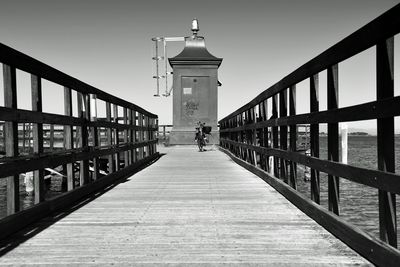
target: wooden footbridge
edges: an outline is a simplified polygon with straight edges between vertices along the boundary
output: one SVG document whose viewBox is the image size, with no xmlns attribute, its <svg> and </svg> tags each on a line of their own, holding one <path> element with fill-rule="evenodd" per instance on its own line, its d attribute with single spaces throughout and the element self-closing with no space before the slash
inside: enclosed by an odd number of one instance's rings
<svg viewBox="0 0 400 267">
<path fill-rule="evenodd" d="M 200 154 L 194 146 L 157 147 L 158 117 L 138 106 L 106 93 L 0 43 L 0 61 L 3 65 L 4 107 L 0 107 L 0 120 L 4 122 L 4 157 L 0 159 L 0 181 L 4 182 L 6 215 L 0 221 L 0 265 L 137 265 L 141 264 L 206 265 L 224 264 L 233 265 L 359 265 L 400 266 L 400 254 L 397 245 L 396 195 L 400 193 L 400 176 L 395 173 L 394 118 L 400 115 L 400 96 L 394 96 L 394 36 L 400 32 L 400 4 L 330 48 L 263 92 L 247 104 L 220 120 L 220 145 L 210 147 Z M 376 47 L 377 100 L 340 109 L 338 103 L 338 71 L 339 63 L 371 47 Z M 339 163 L 338 122 L 377 119 L 377 169 L 367 169 Z M 379 239 L 346 221 L 340 216 L 339 178 L 363 185 L 379 190 Z M 64 116 L 42 112 L 42 79 L 61 85 L 64 91 Z M 17 107 L 17 69 L 31 74 L 32 110 L 22 110 Z M 50 195 L 44 183 L 44 168 L 57 168 L 63 173 L 66 186 L 58 195 Z M 296 84 L 306 79 L 310 80 L 310 114 L 296 114 Z M 43 131 L 50 125 L 63 126 L 63 149 L 55 151 L 45 147 Z M 311 156 L 296 151 L 297 126 L 310 125 Z M 33 171 L 34 196 L 32 205 L 23 205 L 20 174 Z M 310 199 L 297 191 L 298 164 L 311 168 Z M 319 111 L 318 96 L 318 73 L 327 71 L 328 110 Z M 32 151 L 26 153 L 19 147 L 18 132 L 22 123 L 32 124 Z M 328 160 L 319 157 L 319 124 L 328 123 Z M 328 173 L 328 210 L 321 206 L 320 173 Z M 103 105 L 106 112 L 105 118 L 99 118 L 92 107 Z"/>
</svg>

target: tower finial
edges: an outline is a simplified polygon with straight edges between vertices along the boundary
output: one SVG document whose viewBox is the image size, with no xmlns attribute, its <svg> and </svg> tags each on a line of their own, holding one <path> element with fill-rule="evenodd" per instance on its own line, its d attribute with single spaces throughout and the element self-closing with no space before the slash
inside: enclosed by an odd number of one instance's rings
<svg viewBox="0 0 400 267">
<path fill-rule="evenodd" d="M 195 17 L 192 22 L 192 29 L 191 29 L 193 32 L 193 36 L 197 36 L 197 34 L 199 30 L 199 28 L 198 21 Z"/>
</svg>

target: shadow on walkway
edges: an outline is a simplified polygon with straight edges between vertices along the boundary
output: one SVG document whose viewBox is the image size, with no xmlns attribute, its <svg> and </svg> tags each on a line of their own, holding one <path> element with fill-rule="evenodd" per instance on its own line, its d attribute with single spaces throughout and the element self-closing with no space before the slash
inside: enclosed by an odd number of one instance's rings
<svg viewBox="0 0 400 267">
<path fill-rule="evenodd" d="M 0 241 L 0 257 L 22 244 L 29 239 L 33 237 L 49 227 L 58 221 L 65 217 L 89 203 L 115 187 L 120 184 L 126 182 L 135 174 L 139 172 L 158 161 L 162 157 L 167 153 L 159 153 L 159 157 L 151 162 L 140 167 L 130 174 L 115 181 L 111 184 L 101 190 L 87 196 L 75 203 L 69 208 L 57 211 L 25 228 L 13 234 L 5 239 Z"/>
</svg>

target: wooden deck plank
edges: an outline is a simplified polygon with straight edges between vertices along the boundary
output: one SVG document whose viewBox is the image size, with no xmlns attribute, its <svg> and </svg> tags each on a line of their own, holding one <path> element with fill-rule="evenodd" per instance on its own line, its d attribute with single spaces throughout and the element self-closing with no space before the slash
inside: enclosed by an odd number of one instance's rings
<svg viewBox="0 0 400 267">
<path fill-rule="evenodd" d="M 297 209 L 283 197 L 259 178 L 231 161 L 225 154 L 215 150 L 199 153 L 195 146 L 162 149 L 166 154 L 154 164 L 131 177 L 111 190 L 66 216 L 54 222 L 52 218 L 45 219 L 35 225 L 48 227 L 1 257 L 0 264 L 43 265 L 69 264 L 76 265 L 130 265 L 134 264 L 211 265 L 221 264 L 236 265 L 311 266 L 334 265 L 368 265 L 369 263 Z"/>
</svg>

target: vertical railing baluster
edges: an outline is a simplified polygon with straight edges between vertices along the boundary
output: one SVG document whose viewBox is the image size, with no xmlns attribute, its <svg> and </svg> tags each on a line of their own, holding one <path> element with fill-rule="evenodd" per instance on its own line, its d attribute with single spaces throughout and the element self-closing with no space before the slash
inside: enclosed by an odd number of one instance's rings
<svg viewBox="0 0 400 267">
<path fill-rule="evenodd" d="M 154 131 L 155 135 L 157 131 L 158 132 L 159 127 L 158 124 L 159 126 L 158 118 L 155 118 Z M 154 144 L 154 151 L 156 154 L 157 150 L 157 143 L 159 142 L 155 143 Z M 153 137 L 157 138 L 156 136 Z"/>
<path fill-rule="evenodd" d="M 262 117 L 263 121 L 267 121 L 268 119 L 268 101 L 265 99 L 262 103 L 262 111 L 263 109 Z M 264 127 L 262 133 L 263 145 L 264 147 L 268 147 L 269 138 L 268 135 L 268 127 Z M 269 160 L 269 156 L 265 155 L 262 156 L 264 156 L 263 159 L 264 169 L 265 171 L 269 171 L 269 166 L 268 164 Z"/>
<path fill-rule="evenodd" d="M 3 72 L 4 94 L 4 106 L 8 108 L 17 109 L 17 94 L 16 75 L 16 71 L 15 67 L 3 64 Z M 18 156 L 18 123 L 11 121 L 5 121 L 4 126 L 5 148 L 5 152 L 7 157 L 13 157 Z M 19 175 L 17 174 L 13 176 L 7 177 L 7 214 L 10 215 L 15 213 L 19 211 L 20 207 L 19 198 Z"/>
<path fill-rule="evenodd" d="M 261 128 L 257 130 L 257 135 L 259 139 L 259 145 L 260 147 L 264 147 L 263 130 L 263 128 Z M 259 122 L 263 121 L 264 117 L 263 112 L 264 114 L 263 107 L 263 102 L 260 102 L 258 105 L 259 114 L 258 121 Z M 264 170 L 264 158 L 265 158 L 263 153 L 259 153 L 259 157 L 260 161 L 259 160 L 260 168 Z"/>
<path fill-rule="evenodd" d="M 155 118 L 151 118 L 151 125 L 150 134 L 151 134 L 150 138 L 151 140 L 155 140 L 156 138 L 156 131 L 154 130 L 156 125 L 156 120 Z M 155 152 L 156 154 L 156 143 L 152 143 L 154 144 L 151 144 L 152 152 L 151 150 L 151 154 L 152 156 Z"/>
<path fill-rule="evenodd" d="M 248 115 L 248 111 L 247 109 L 244 113 L 244 125 L 247 125 L 249 120 Z M 250 149 L 245 148 L 244 151 L 244 160 L 248 162 L 249 162 L 249 158 L 248 153 L 249 155 L 248 150 Z M 248 144 L 248 130 L 245 130 L 244 133 L 245 143 Z"/>
<path fill-rule="evenodd" d="M 276 94 L 272 96 L 272 118 L 274 119 L 278 118 L 278 95 Z M 278 128 L 277 126 L 273 126 L 272 128 L 273 142 L 273 148 L 279 148 L 278 135 Z M 273 159 L 273 172 L 275 177 L 279 177 L 279 171 L 278 162 L 279 158 L 274 156 Z"/>
<path fill-rule="evenodd" d="M 42 112 L 42 91 L 41 78 L 35 75 L 31 75 L 31 89 L 32 111 Z M 34 188 L 34 203 L 37 204 L 41 202 L 45 199 L 44 196 L 44 169 L 39 169 L 34 171 L 33 170 Z M 43 123 L 33 123 L 33 153 L 39 155 L 43 153 Z M 29 142 L 30 144 L 30 137 Z"/>
<path fill-rule="evenodd" d="M 146 123 L 146 117 L 143 113 L 142 115 L 142 128 L 143 126 L 142 135 L 142 141 L 145 142 L 146 140 L 146 134 L 147 130 Z M 147 145 L 144 145 L 143 148 L 143 157 L 141 158 L 145 158 L 147 153 Z"/>
<path fill-rule="evenodd" d="M 53 151 L 54 147 L 54 124 L 50 124 L 50 129 L 49 144 L 50 150 Z"/>
<path fill-rule="evenodd" d="M 152 120 L 152 140 L 156 140 L 157 136 L 156 138 L 156 128 L 158 131 L 157 125 L 157 121 L 154 117 Z M 157 148 L 156 143 L 153 143 L 153 151 L 152 151 L 154 155 L 157 152 Z"/>
<path fill-rule="evenodd" d="M 152 134 L 153 120 L 152 118 L 148 116 L 148 131 L 149 137 L 148 141 L 152 140 L 153 138 Z M 149 144 L 149 155 L 150 157 L 153 153 L 153 144 Z"/>
<path fill-rule="evenodd" d="M 240 133 L 239 131 L 235 131 L 234 134 L 235 141 L 239 143 L 240 141 Z M 236 143 L 234 147 L 236 156 L 240 158 L 240 154 L 239 147 Z M 239 115 L 236 115 L 235 118 L 235 122 L 234 126 L 235 128 L 240 126 L 239 123 Z"/>
<path fill-rule="evenodd" d="M 296 115 L 296 85 L 292 85 L 289 89 L 289 115 L 292 116 Z M 297 163 L 293 161 L 290 161 L 290 171 L 289 184 L 292 188 L 297 189 Z M 297 150 L 297 127 L 294 123 L 294 125 L 290 125 L 290 151 L 292 152 L 296 152 Z"/>
<path fill-rule="evenodd" d="M 318 73 L 310 77 L 310 112 L 319 112 L 319 84 Z M 312 157 L 319 157 L 319 124 L 310 124 L 310 149 Z M 311 169 L 311 199 L 320 205 L 320 182 L 319 171 L 315 170 L 316 169 Z"/>
<path fill-rule="evenodd" d="M 90 94 L 89 97 L 89 101 L 90 107 L 87 108 L 90 112 L 89 117 L 92 122 L 96 122 L 97 120 L 97 96 L 94 94 Z M 94 148 L 98 148 L 99 144 L 98 130 L 97 126 L 93 126 L 92 128 L 91 126 L 92 139 L 92 143 Z M 94 156 L 93 161 L 93 176 L 92 178 L 95 182 L 99 177 L 99 158 Z"/>
<path fill-rule="evenodd" d="M 327 70 L 327 106 L 328 110 L 337 109 L 338 105 L 338 65 L 336 64 L 331 66 Z M 339 162 L 339 132 L 338 123 L 328 123 L 328 160 Z M 339 216 L 339 177 L 328 174 L 328 209 Z"/>
<path fill-rule="evenodd" d="M 114 123 L 118 124 L 118 105 L 114 104 L 113 105 L 113 118 Z M 119 147 L 119 128 L 115 127 L 117 128 L 114 128 L 114 143 L 116 147 Z M 118 171 L 119 171 L 120 167 L 120 154 L 119 150 L 116 154 L 115 152 L 115 170 Z"/>
<path fill-rule="evenodd" d="M 83 93 L 77 92 L 77 107 L 78 117 L 82 119 L 84 118 L 83 109 L 83 98 L 82 94 Z M 77 131 L 77 146 L 83 149 L 83 135 L 84 127 L 82 123 Z M 83 167 L 83 161 L 80 161 L 79 164 L 80 168 L 79 166 L 80 187 L 81 186 L 84 184 L 83 178 L 84 180 Z"/>
<path fill-rule="evenodd" d="M 240 143 L 244 143 L 244 132 L 242 129 L 239 133 Z M 244 159 L 244 150 L 242 146 L 239 147 L 240 155 L 240 157 L 243 161 Z M 240 113 L 239 122 L 241 127 L 242 126 L 244 125 L 243 118 L 244 114 L 242 113 Z"/>
<path fill-rule="evenodd" d="M 26 145 L 25 147 L 26 143 L 26 123 L 22 123 L 22 153 L 23 153 L 27 152 L 25 150 Z"/>
<path fill-rule="evenodd" d="M 132 123 L 134 127 L 137 125 L 136 121 L 137 117 L 136 112 L 135 110 L 132 110 Z M 137 160 L 137 148 L 134 148 L 132 151 L 132 161 L 135 163 Z M 137 143 L 137 139 L 136 136 L 137 132 L 135 128 L 133 131 L 133 137 L 132 135 L 133 140 L 132 142 L 136 144 Z"/>
<path fill-rule="evenodd" d="M 287 115 L 287 104 L 288 100 L 287 93 L 287 89 L 283 90 L 279 93 L 279 117 L 286 117 Z M 281 125 L 280 128 L 280 148 L 283 150 L 287 150 L 287 145 L 288 129 L 287 125 Z M 280 170 L 281 172 L 280 176 L 286 184 L 287 182 L 288 184 L 287 165 L 287 161 L 281 157 L 280 162 Z"/>
<path fill-rule="evenodd" d="M 71 89 L 66 87 L 64 87 L 64 115 L 68 116 L 72 116 L 73 112 L 72 111 L 72 96 Z M 69 150 L 73 148 L 73 126 L 71 125 L 65 125 L 64 128 L 64 148 Z M 75 186 L 74 183 L 74 171 L 73 166 L 74 162 L 71 162 L 66 164 L 67 184 L 67 191 L 73 190 Z"/>
<path fill-rule="evenodd" d="M 238 142 L 237 141 L 237 132 L 233 130 L 237 127 L 236 124 L 236 116 L 232 118 L 232 131 L 230 133 L 230 140 Z M 234 155 L 238 155 L 236 153 L 236 145 L 234 144 L 231 145 L 232 152 Z M 226 136 L 226 134 L 223 135 Z"/>
<path fill-rule="evenodd" d="M 247 161 L 246 155 L 247 151 L 247 149 L 242 147 L 242 160 Z M 242 143 L 245 143 L 246 141 L 246 132 L 244 129 L 242 132 L 241 130 Z M 246 111 L 242 113 L 242 125 L 245 126 L 246 122 Z"/>
<path fill-rule="evenodd" d="M 250 108 L 248 111 L 248 125 L 252 124 L 253 122 L 253 108 Z M 252 130 L 248 130 L 247 132 L 248 144 L 250 144 L 250 146 L 253 142 L 253 132 Z M 254 156 L 253 151 L 252 149 L 248 149 L 248 155 L 250 164 L 254 164 Z"/>
<path fill-rule="evenodd" d="M 89 95 L 85 94 L 82 94 L 82 108 L 83 106 L 82 116 L 84 120 L 84 124 L 82 127 L 81 135 L 82 149 L 83 151 L 88 152 L 89 150 L 89 131 L 87 123 L 88 122 L 90 121 L 90 100 Z M 81 170 L 80 175 L 81 173 L 80 183 L 81 181 L 81 186 L 85 184 L 89 183 L 90 179 L 89 174 L 89 161 L 90 160 L 86 159 L 82 161 L 80 166 Z"/>
<path fill-rule="evenodd" d="M 128 119 L 128 123 L 129 127 L 132 127 L 133 123 L 132 114 L 132 109 L 129 108 L 127 111 Z M 129 145 L 132 145 L 133 143 L 133 132 L 132 128 L 129 128 L 128 132 L 129 136 L 128 137 L 128 141 Z M 133 162 L 132 149 L 129 149 L 127 154 L 128 156 L 128 165 L 131 165 Z"/>
<path fill-rule="evenodd" d="M 127 108 L 124 107 L 123 110 L 123 118 L 125 126 L 129 125 L 128 124 L 128 112 Z M 124 161 L 125 169 L 129 164 L 129 160 L 128 150 L 125 150 L 124 153 Z M 124 130 L 124 145 L 127 145 L 128 143 L 128 130 L 126 127 Z"/>
<path fill-rule="evenodd" d="M 252 137 L 252 145 L 257 146 L 257 131 L 258 130 L 254 129 L 251 131 Z M 251 109 L 252 123 L 255 124 L 257 123 L 256 112 L 256 106 L 255 106 Z M 257 167 L 257 152 L 254 150 L 252 150 L 253 164 L 253 165 Z"/>
<path fill-rule="evenodd" d="M 115 171 L 114 162 L 114 154 L 112 153 L 111 152 L 108 156 L 108 170 L 109 174 L 114 172 Z M 107 130 L 107 145 L 111 147 L 113 144 L 113 136 L 112 138 L 113 131 L 111 127 L 108 127 Z M 106 119 L 108 122 L 112 122 L 111 109 L 111 103 L 107 102 L 106 103 Z"/>
<path fill-rule="evenodd" d="M 143 122 L 143 115 L 140 113 L 138 113 L 138 123 L 140 128 L 139 131 L 139 142 L 143 142 L 144 137 Z M 142 144 L 139 149 L 139 159 L 143 159 L 144 157 L 144 147 Z"/>
<path fill-rule="evenodd" d="M 376 49 L 377 93 L 377 100 L 395 96 L 394 95 L 394 72 L 393 68 L 394 60 L 394 38 L 392 37 L 382 41 L 377 44 Z M 390 117 L 377 119 L 377 141 L 378 163 L 378 169 L 387 172 L 395 172 L 395 153 L 394 149 L 395 145 L 394 140 L 394 117 Z M 383 241 L 389 243 L 392 247 L 397 247 L 397 233 L 396 210 L 396 195 L 382 190 L 379 190 L 379 221 L 380 237 Z"/>
<path fill-rule="evenodd" d="M 148 142 L 149 140 L 149 118 L 146 114 L 144 117 L 144 118 L 146 130 L 145 131 L 145 141 Z M 146 152 L 145 155 L 147 158 L 150 154 L 150 146 L 148 143 L 145 148 L 146 148 Z"/>
</svg>

